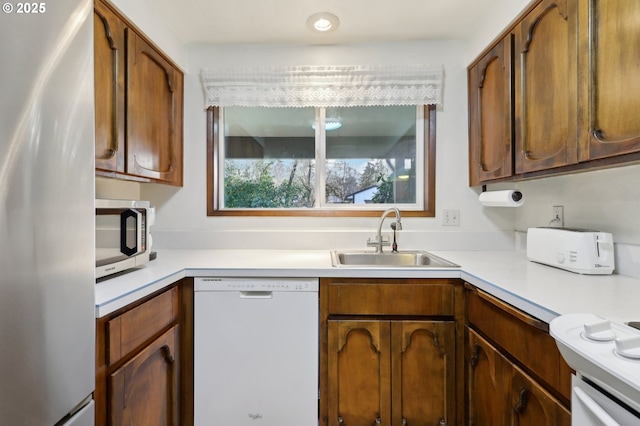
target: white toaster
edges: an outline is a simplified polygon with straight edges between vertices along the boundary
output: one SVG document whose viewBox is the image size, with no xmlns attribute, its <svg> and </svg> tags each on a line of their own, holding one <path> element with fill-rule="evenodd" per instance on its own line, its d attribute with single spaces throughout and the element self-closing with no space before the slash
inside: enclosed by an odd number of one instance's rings
<svg viewBox="0 0 640 426">
<path fill-rule="evenodd" d="M 614 247 L 612 234 L 608 233 L 581 229 L 565 228 L 540 227 L 536 228 L 529 228 L 527 234 L 527 258 L 532 261 L 582 274 L 611 274 L 615 268 L 614 259 Z"/>
</svg>

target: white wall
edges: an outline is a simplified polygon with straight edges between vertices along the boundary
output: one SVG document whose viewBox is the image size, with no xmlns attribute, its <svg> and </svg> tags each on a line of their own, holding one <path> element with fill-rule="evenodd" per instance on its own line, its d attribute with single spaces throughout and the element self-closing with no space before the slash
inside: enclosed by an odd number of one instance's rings
<svg viewBox="0 0 640 426">
<path fill-rule="evenodd" d="M 205 191 L 206 154 L 204 97 L 199 77 L 199 69 L 214 66 L 267 66 L 271 65 L 421 63 L 445 65 L 444 106 L 437 111 L 436 198 L 437 218 L 403 218 L 404 229 L 399 244 L 406 248 L 419 246 L 430 249 L 499 247 L 512 249 L 515 212 L 508 209 L 496 209 L 486 212 L 477 202 L 477 192 L 467 187 L 467 104 L 465 51 L 467 43 L 456 41 L 420 42 L 331 46 L 192 46 L 189 50 L 190 71 L 185 77 L 185 166 L 184 187 L 179 189 L 156 185 L 142 185 L 141 196 L 158 204 L 154 241 L 163 246 L 229 247 L 275 247 L 326 248 L 346 245 L 364 248 L 366 239 L 377 226 L 377 218 L 273 218 L 207 217 Z M 442 209 L 460 209 L 460 227 L 442 227 L 441 222 Z"/>
<path fill-rule="evenodd" d="M 478 19 L 477 26 L 474 30 L 474 36 L 468 40 L 466 63 L 469 64 L 509 25 L 530 2 L 530 0 L 491 0 L 491 19 Z"/>
<path fill-rule="evenodd" d="M 640 244 L 640 164 L 610 169 L 541 179 L 519 183 L 520 188 L 525 194 L 527 201 L 523 207 L 518 210 L 516 217 L 516 230 L 523 231 L 532 226 L 546 226 L 552 217 L 552 205 L 564 205 L 564 225 L 568 227 L 594 229 L 612 233 L 616 243 Z"/>
<path fill-rule="evenodd" d="M 129 20 L 135 23 L 135 25 L 183 70 L 188 70 L 187 51 L 184 44 L 175 35 L 169 26 L 167 26 L 158 13 L 146 0 L 110 0 Z"/>
</svg>

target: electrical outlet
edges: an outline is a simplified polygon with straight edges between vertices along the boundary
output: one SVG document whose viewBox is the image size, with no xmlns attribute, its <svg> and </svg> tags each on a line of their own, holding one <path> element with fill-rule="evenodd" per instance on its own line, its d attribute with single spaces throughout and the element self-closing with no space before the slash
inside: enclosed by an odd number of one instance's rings
<svg viewBox="0 0 640 426">
<path fill-rule="evenodd" d="M 563 206 L 553 206 L 552 219 L 550 222 L 550 225 L 556 227 L 564 227 L 564 223 Z"/>
<path fill-rule="evenodd" d="M 459 226 L 460 224 L 460 210 L 456 209 L 446 209 L 444 210 L 443 211 L 443 215 L 442 224 L 445 226 Z"/>
</svg>

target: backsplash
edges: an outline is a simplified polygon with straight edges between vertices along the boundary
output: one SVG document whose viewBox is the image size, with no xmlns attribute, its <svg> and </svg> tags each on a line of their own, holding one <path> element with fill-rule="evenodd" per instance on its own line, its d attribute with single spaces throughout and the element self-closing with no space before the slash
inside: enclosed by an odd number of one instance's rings
<svg viewBox="0 0 640 426">
<path fill-rule="evenodd" d="M 300 230 L 219 230 L 152 230 L 155 248 L 186 249 L 272 249 L 315 250 L 347 249 L 362 250 L 373 250 L 366 244 L 368 238 L 375 236 L 375 230 L 306 229 Z M 398 232 L 397 241 L 399 250 L 419 249 L 424 250 L 499 250 L 514 250 L 514 233 L 509 231 L 453 232 L 446 232 L 413 230 Z M 384 238 L 392 237 L 388 230 L 383 233 Z"/>
<path fill-rule="evenodd" d="M 582 228 L 612 233 L 615 243 L 640 245 L 640 188 L 638 184 L 640 176 L 640 165 L 627 166 L 554 177 L 543 178 L 517 183 L 517 188 L 524 192 L 526 201 L 523 206 L 516 209 L 515 230 L 524 232 L 529 227 L 547 226 L 552 218 L 552 206 L 559 205 L 564 206 L 564 227 Z"/>
</svg>

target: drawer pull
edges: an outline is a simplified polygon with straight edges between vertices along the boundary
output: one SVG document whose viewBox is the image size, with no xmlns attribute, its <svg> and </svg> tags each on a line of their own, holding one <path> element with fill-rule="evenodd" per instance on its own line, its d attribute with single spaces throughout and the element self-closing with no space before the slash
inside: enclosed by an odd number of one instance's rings
<svg viewBox="0 0 640 426">
<path fill-rule="evenodd" d="M 161 348 L 162 353 L 166 362 L 169 364 L 173 364 L 175 360 L 172 354 L 171 355 L 171 350 L 169 346 L 165 344 Z"/>
<path fill-rule="evenodd" d="M 514 406 L 514 410 L 517 414 L 521 414 L 525 412 L 527 405 L 528 393 L 529 391 L 525 388 L 523 388 L 520 390 L 518 403 Z"/>
</svg>

